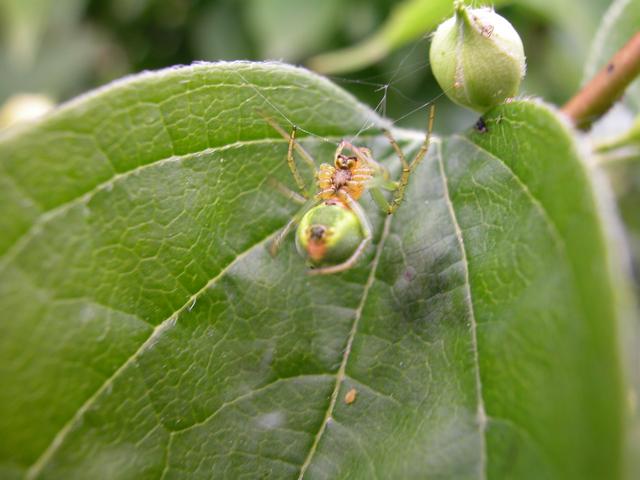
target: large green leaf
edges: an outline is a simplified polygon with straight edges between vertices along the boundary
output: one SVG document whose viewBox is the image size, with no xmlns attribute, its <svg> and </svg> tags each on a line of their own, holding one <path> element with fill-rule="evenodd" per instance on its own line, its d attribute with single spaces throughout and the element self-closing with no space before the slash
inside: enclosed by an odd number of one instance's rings
<svg viewBox="0 0 640 480">
<path fill-rule="evenodd" d="M 606 116 L 601 125 L 596 127 L 594 136 L 602 137 L 604 132 L 608 131 L 610 138 L 599 138 L 598 148 L 603 154 L 601 162 L 611 179 L 617 198 L 621 216 L 625 224 L 627 237 L 633 254 L 636 280 L 636 291 L 640 293 L 640 218 L 637 207 L 640 196 L 640 79 L 635 79 L 626 89 L 619 102 Z M 621 48 L 637 33 L 640 22 L 640 0 L 615 0 L 611 5 L 603 19 L 592 46 L 589 61 L 586 66 L 584 80 L 585 83 L 607 64 L 616 52 Z"/>
<path fill-rule="evenodd" d="M 627 88 L 617 104 L 591 132 L 591 136 L 597 138 L 597 149 L 601 154 L 599 162 L 611 182 L 615 194 L 620 215 L 624 223 L 626 236 L 631 252 L 634 274 L 636 295 L 640 294 L 640 217 L 637 212 L 640 199 L 640 80 L 636 79 Z M 640 22 L 640 0 L 614 0 L 606 12 L 593 42 L 584 74 L 583 83 L 587 82 L 610 61 L 614 54 L 628 42 L 637 33 Z M 640 417 L 636 408 L 634 420 L 632 450 L 633 467 L 636 477 L 640 469 Z M 640 345 L 635 337 L 635 343 L 628 349 L 635 353 L 631 358 L 636 367 L 632 379 L 636 394 L 640 388 Z M 609 138 L 602 139 L 604 131 L 609 133 Z M 636 329 L 639 324 L 636 317 Z"/>
<path fill-rule="evenodd" d="M 345 136 L 372 147 L 377 158 L 397 173 L 399 163 L 376 128 L 384 122 L 332 84 L 305 71 L 277 64 L 221 63 L 179 68 L 131 77 L 68 104 L 42 122 L 0 139 L 2 241 L 0 247 L 0 476 L 39 478 L 298 478 L 426 478 L 615 478 L 620 475 L 625 437 L 624 386 L 618 340 L 620 313 L 615 288 L 623 278 L 615 267 L 605 225 L 606 195 L 596 188 L 569 131 L 547 106 L 525 100 L 498 108 L 486 118 L 487 129 L 436 141 L 412 179 L 405 203 L 394 216 L 382 218 L 368 199 L 363 203 L 373 222 L 376 241 L 356 268 L 338 275 L 310 278 L 290 239 L 275 259 L 267 254 L 267 243 L 297 208 L 272 187 L 271 177 L 293 186 L 286 164 L 286 142 L 264 122 L 261 111 L 277 119 L 286 129 L 299 124 L 301 142 L 320 161 L 330 159 L 338 139 Z M 396 131 L 407 151 L 414 151 L 423 139 L 420 132 Z M 347 405 L 343 395 L 355 387 L 356 401 Z"/>
</svg>

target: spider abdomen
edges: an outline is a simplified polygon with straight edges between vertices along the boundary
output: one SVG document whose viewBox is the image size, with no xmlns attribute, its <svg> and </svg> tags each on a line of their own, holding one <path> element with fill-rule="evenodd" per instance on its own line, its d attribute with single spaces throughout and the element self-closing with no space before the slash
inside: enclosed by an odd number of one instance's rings
<svg viewBox="0 0 640 480">
<path fill-rule="evenodd" d="M 324 203 L 313 208 L 304 215 L 298 226 L 296 234 L 296 246 L 298 251 L 312 266 L 335 265 L 348 259 L 365 237 L 361 222 L 356 214 L 340 202 L 334 203 Z"/>
</svg>

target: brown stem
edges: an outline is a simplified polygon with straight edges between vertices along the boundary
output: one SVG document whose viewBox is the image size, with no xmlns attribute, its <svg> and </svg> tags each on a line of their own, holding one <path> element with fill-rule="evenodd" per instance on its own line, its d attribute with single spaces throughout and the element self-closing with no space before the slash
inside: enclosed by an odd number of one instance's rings
<svg viewBox="0 0 640 480">
<path fill-rule="evenodd" d="M 636 33 L 612 58 L 605 67 L 601 70 L 572 98 L 561 108 L 562 112 L 570 118 L 579 128 L 584 129 L 588 128 L 592 121 L 605 113 L 622 94 L 628 85 L 640 72 L 640 33 Z"/>
</svg>

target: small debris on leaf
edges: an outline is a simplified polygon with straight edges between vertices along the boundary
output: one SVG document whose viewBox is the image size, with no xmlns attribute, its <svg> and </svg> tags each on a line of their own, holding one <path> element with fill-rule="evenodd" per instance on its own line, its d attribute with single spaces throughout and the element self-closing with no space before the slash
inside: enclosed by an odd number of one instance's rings
<svg viewBox="0 0 640 480">
<path fill-rule="evenodd" d="M 357 389 L 353 388 L 347 392 L 344 398 L 344 402 L 348 405 L 350 405 L 355 402 L 357 394 Z"/>
<path fill-rule="evenodd" d="M 488 132 L 488 128 L 483 118 L 484 117 L 479 117 L 479 118 L 475 124 L 474 127 L 477 131 L 481 133 L 485 133 Z"/>
</svg>

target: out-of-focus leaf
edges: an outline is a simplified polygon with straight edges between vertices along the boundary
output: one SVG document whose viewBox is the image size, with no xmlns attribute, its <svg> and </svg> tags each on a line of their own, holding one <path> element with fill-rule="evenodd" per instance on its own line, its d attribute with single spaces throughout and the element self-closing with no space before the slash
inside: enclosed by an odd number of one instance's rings
<svg viewBox="0 0 640 480">
<path fill-rule="evenodd" d="M 389 18 L 377 31 L 360 43 L 344 49 L 319 55 L 310 59 L 308 63 L 311 68 L 322 73 L 341 73 L 361 69 L 384 58 L 389 52 L 423 36 L 452 14 L 453 0 L 405 0 L 393 10 Z M 564 32 L 568 32 L 575 43 L 572 47 L 573 55 L 577 55 L 575 51 L 592 37 L 601 13 L 606 7 L 605 0 L 600 0 L 586 3 L 579 0 L 573 0 L 569 2 L 555 2 L 551 0 L 497 0 L 489 3 L 492 8 L 513 3 L 533 9 L 548 18 L 552 23 L 562 27 Z M 479 6 L 473 2 L 467 2 L 474 6 Z"/>
<path fill-rule="evenodd" d="M 0 3 L 0 20 L 4 20 L 6 33 L 0 46 L 0 103 L 15 94 L 31 93 L 48 95 L 56 100 L 74 95 L 86 88 L 86 83 L 91 76 L 99 76 L 100 69 L 109 66 L 113 69 L 111 75 L 124 73 L 117 66 L 117 56 L 108 43 L 104 35 L 94 28 L 81 22 L 86 0 L 62 0 L 58 2 L 48 2 L 40 0 L 12 0 Z"/>
<path fill-rule="evenodd" d="M 45 0 L 2 0 L 0 4 L 0 18 L 3 28 L 1 41 L 4 43 L 3 48 L 6 52 L 5 54 L 11 63 L 13 68 L 28 68 L 32 66 L 36 59 L 47 29 L 62 29 L 76 24 L 87 0 L 63 0 L 52 2 Z"/>
<path fill-rule="evenodd" d="M 237 1 L 233 5 L 228 2 L 220 2 L 209 5 L 200 12 L 194 20 L 191 29 L 191 40 L 196 58 L 203 60 L 233 60 L 243 58 L 251 58 L 248 35 L 241 27 L 241 15 L 237 8 Z"/>
<path fill-rule="evenodd" d="M 487 129 L 437 141 L 411 179 L 405 203 L 394 216 L 382 218 L 369 200 L 362 202 L 374 225 L 375 241 L 357 267 L 338 275 L 310 278 L 290 239 L 275 259 L 266 252 L 269 241 L 296 209 L 271 186 L 271 177 L 292 186 L 285 158 L 288 143 L 267 125 L 260 112 L 270 114 L 286 129 L 298 124 L 301 142 L 320 161 L 328 161 L 341 137 L 372 147 L 375 157 L 397 174 L 399 161 L 378 129 L 361 130 L 370 122 L 380 128 L 385 122 L 332 84 L 305 71 L 277 64 L 222 63 L 192 66 L 131 77 L 71 102 L 37 125 L 0 138 L 0 406 L 0 474 L 31 478 L 232 478 L 242 477 L 303 478 L 619 478 L 625 441 L 624 384 L 618 340 L 620 309 L 616 289 L 624 279 L 612 263 L 617 247 L 608 238 L 609 204 L 591 177 L 566 126 L 544 105 L 523 100 L 496 109 L 485 118 Z M 407 152 L 415 152 L 424 134 L 395 130 Z M 356 401 L 347 405 L 343 396 L 354 387 Z"/>
<path fill-rule="evenodd" d="M 635 119 L 629 128 L 622 132 L 605 140 L 604 140 L 597 144 L 597 150 L 600 152 L 609 152 L 620 148 L 631 147 L 640 148 L 640 115 L 635 118 Z"/>
<path fill-rule="evenodd" d="M 640 152 L 639 148 L 640 106 L 640 80 L 636 79 L 627 88 L 619 103 L 603 119 L 601 124 L 609 124 L 610 137 L 599 140 L 599 150 L 603 154 L 600 161 L 609 177 L 617 200 L 617 206 L 624 224 L 627 241 L 630 246 L 635 282 L 636 295 L 640 295 L 640 218 L 638 207 L 640 203 Z M 592 45 L 583 80 L 585 83 L 607 64 L 611 57 L 637 33 L 640 25 L 640 0 L 614 0 L 605 15 Z M 631 472 L 628 478 L 636 478 L 640 471 L 640 416 L 635 408 L 629 451 L 631 460 L 628 467 Z M 630 396 L 635 400 L 640 390 L 640 377 L 637 367 L 640 363 L 640 344 L 636 338 L 630 348 L 636 368 L 631 374 L 634 389 Z M 593 137 L 601 132 L 592 132 Z"/>
<path fill-rule="evenodd" d="M 360 69 L 380 60 L 391 51 L 421 36 L 434 28 L 443 20 L 453 12 L 453 4 L 451 0 L 405 0 L 393 9 L 390 16 L 379 30 L 360 43 L 344 49 L 319 55 L 309 60 L 308 64 L 314 70 L 325 73 L 341 73 Z"/>
<path fill-rule="evenodd" d="M 0 52 L 0 69 L 4 73 L 0 84 L 0 99 L 4 100 L 17 93 L 42 93 L 50 96 L 55 99 L 66 98 L 82 90 L 88 80 L 94 72 L 101 53 L 106 53 L 107 45 L 99 35 L 92 31 L 75 31 L 70 35 L 63 34 L 42 47 L 38 55 L 38 60 L 31 66 L 25 69 L 13 68 L 10 59 Z"/>
<path fill-rule="evenodd" d="M 9 100 L 0 106 L 0 129 L 6 128 L 20 123 L 32 121 L 39 118 L 51 110 L 55 105 L 53 101 L 48 97 L 41 95 L 22 95 L 12 96 Z"/>
<path fill-rule="evenodd" d="M 611 5 L 604 18 L 592 46 L 590 55 L 585 70 L 585 82 L 590 78 L 609 61 L 611 57 L 637 33 L 640 27 L 640 0 L 615 0 Z M 640 78 L 628 87 L 622 99 L 625 105 L 635 113 L 640 113 Z"/>
<path fill-rule="evenodd" d="M 638 210 L 635 200 L 640 197 L 640 169 L 637 164 L 640 160 L 637 149 L 640 142 L 640 79 L 637 79 L 629 85 L 622 98 L 617 110 L 622 110 L 628 118 L 635 118 L 634 123 L 616 120 L 625 116 L 615 111 L 610 112 L 609 116 L 616 116 L 612 122 L 615 128 L 613 135 L 599 142 L 599 150 L 615 160 L 602 159 L 611 176 L 628 236 L 634 255 L 637 275 L 640 271 L 640 231 L 638 223 Z M 602 24 L 593 43 L 590 57 L 585 70 L 585 83 L 589 79 L 609 61 L 613 55 L 637 33 L 640 23 L 640 0 L 616 0 L 612 4 L 603 19 Z M 621 158 L 625 158 L 623 162 L 616 161 Z"/>
<path fill-rule="evenodd" d="M 569 36 L 564 42 L 574 41 L 571 46 L 575 49 L 579 49 L 581 59 L 587 53 L 586 49 L 600 23 L 602 15 L 610 4 L 610 0 L 591 0 L 587 2 L 580 0 L 564 0 L 560 2 L 553 0 L 513 0 L 518 4 L 531 9 L 546 17 L 554 24 L 561 27 L 562 31 Z"/>
<path fill-rule="evenodd" d="M 343 13 L 342 0 L 309 0 L 305 1 L 287 0 L 251 0 L 244 11 L 248 27 L 248 33 L 254 37 L 261 58 L 278 59 L 293 61 L 299 60 L 321 49 L 334 34 L 336 30 L 336 26 L 340 24 L 338 20 Z"/>
</svg>

